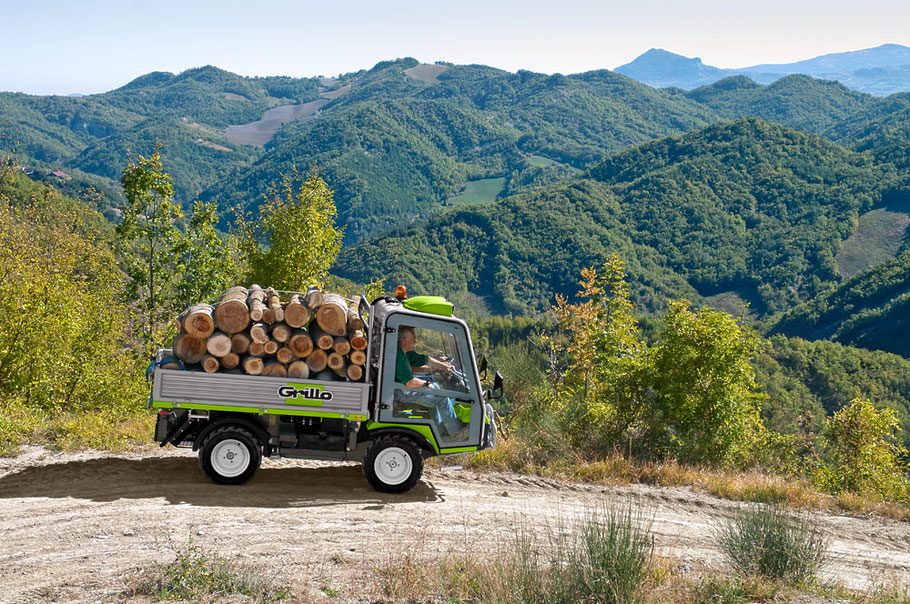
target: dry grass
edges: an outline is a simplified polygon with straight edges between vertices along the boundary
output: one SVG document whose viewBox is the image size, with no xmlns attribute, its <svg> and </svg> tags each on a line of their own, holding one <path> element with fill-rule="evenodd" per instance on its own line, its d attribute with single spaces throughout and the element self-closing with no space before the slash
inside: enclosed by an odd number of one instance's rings
<svg viewBox="0 0 910 604">
<path fill-rule="evenodd" d="M 563 459 L 543 460 L 535 458 L 534 453 L 515 439 L 503 439 L 495 450 L 476 453 L 466 459 L 464 467 L 480 471 L 506 471 L 529 474 L 577 482 L 614 486 L 637 483 L 658 486 L 685 486 L 725 499 L 778 505 L 790 508 L 818 511 L 833 510 L 839 513 L 868 514 L 904 521 L 910 520 L 910 505 L 897 503 L 881 502 L 871 498 L 851 493 L 834 496 L 818 492 L 810 482 L 799 478 L 778 476 L 755 470 L 749 471 L 726 470 L 684 465 L 676 462 L 659 462 L 630 460 L 618 453 L 596 461 L 578 459 L 567 461 Z"/>
</svg>

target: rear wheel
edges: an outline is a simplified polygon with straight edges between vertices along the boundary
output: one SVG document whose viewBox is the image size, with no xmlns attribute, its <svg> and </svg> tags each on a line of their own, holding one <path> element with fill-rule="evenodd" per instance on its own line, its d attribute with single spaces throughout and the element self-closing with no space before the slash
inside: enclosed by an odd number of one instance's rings
<svg viewBox="0 0 910 604">
<path fill-rule="evenodd" d="M 199 450 L 199 462 L 203 472 L 213 483 L 224 485 L 239 485 L 248 482 L 257 472 L 261 462 L 262 452 L 254 436 L 246 429 L 234 426 L 226 426 L 213 430 L 206 438 Z"/>
<path fill-rule="evenodd" d="M 403 493 L 414 487 L 421 477 L 423 469 L 423 458 L 418 447 L 413 441 L 406 438 L 395 436 L 379 437 L 373 442 L 364 454 L 363 463 L 363 470 L 367 483 L 377 491 L 389 493 Z"/>
</svg>

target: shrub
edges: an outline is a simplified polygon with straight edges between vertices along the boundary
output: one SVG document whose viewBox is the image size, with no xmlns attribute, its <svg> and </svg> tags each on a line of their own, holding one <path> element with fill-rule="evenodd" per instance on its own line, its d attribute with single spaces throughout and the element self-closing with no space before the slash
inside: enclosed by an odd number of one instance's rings
<svg viewBox="0 0 910 604">
<path fill-rule="evenodd" d="M 828 544 L 816 523 L 807 515 L 793 515 L 777 507 L 758 505 L 741 507 L 717 529 L 716 538 L 718 545 L 733 570 L 747 577 L 761 577 L 798 583 L 808 581 L 814 577 L 825 561 Z"/>
</svg>

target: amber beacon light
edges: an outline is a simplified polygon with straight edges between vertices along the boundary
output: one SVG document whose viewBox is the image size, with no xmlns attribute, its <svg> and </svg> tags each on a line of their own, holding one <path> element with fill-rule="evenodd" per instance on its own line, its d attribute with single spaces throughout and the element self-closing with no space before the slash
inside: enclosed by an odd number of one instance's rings
<svg viewBox="0 0 910 604">
<path fill-rule="evenodd" d="M 407 297 L 407 288 L 403 285 L 397 285 L 395 292 L 395 297 L 401 301 Z"/>
</svg>

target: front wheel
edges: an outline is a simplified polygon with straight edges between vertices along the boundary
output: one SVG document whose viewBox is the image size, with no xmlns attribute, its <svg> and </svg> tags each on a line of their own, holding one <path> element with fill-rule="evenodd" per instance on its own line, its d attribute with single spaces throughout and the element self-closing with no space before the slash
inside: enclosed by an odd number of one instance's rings
<svg viewBox="0 0 910 604">
<path fill-rule="evenodd" d="M 396 436 L 387 436 L 376 439 L 365 452 L 362 465 L 365 478 L 369 485 L 378 491 L 389 493 L 403 493 L 414 487 L 421 477 L 424 465 L 422 456 L 416 444 L 408 439 Z"/>
<path fill-rule="evenodd" d="M 221 485 L 239 485 L 248 482 L 257 472 L 261 462 L 262 454 L 254 436 L 247 430 L 234 426 L 227 426 L 213 430 L 208 436 L 199 451 L 199 462 L 203 472 L 213 483 Z"/>
</svg>

